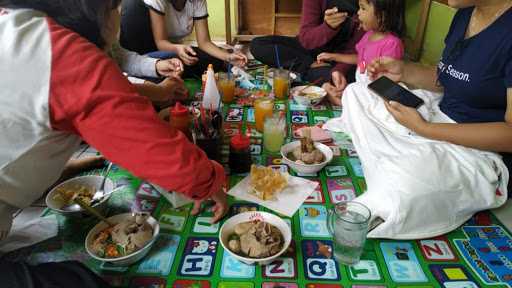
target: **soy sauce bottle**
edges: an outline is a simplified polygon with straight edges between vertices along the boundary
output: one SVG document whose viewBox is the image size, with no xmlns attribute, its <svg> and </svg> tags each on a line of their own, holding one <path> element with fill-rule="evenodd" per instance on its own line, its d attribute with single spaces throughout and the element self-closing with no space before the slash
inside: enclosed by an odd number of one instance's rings
<svg viewBox="0 0 512 288">
<path fill-rule="evenodd" d="M 232 137 L 230 143 L 229 165 L 231 173 L 240 174 L 249 173 L 252 162 L 250 150 L 250 138 L 242 133 L 240 133 Z"/>
</svg>

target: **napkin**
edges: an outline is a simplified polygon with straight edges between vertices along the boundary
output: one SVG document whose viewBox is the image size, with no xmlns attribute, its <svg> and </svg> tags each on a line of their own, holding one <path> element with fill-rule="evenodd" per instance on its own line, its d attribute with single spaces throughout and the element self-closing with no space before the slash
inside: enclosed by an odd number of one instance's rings
<svg viewBox="0 0 512 288">
<path fill-rule="evenodd" d="M 293 216 L 303 203 L 310 195 L 314 191 L 318 184 L 317 182 L 310 181 L 302 178 L 290 176 L 288 178 L 288 186 L 282 191 L 276 195 L 276 199 L 272 200 L 263 200 L 250 193 L 250 175 L 249 175 L 228 191 L 228 194 L 242 200 L 253 202 L 286 216 L 291 217 Z"/>
</svg>

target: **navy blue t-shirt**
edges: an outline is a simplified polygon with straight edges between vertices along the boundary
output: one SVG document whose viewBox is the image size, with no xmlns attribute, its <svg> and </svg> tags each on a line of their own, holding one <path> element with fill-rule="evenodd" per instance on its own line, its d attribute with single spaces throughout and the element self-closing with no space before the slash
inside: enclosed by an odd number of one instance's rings
<svg viewBox="0 0 512 288">
<path fill-rule="evenodd" d="M 505 117 L 507 87 L 512 87 L 512 9 L 510 9 L 484 30 L 471 38 L 465 39 L 465 34 L 474 8 L 460 9 L 456 14 L 445 41 L 445 49 L 438 67 L 439 80 L 444 88 L 444 96 L 440 105 L 442 111 L 455 121 L 459 123 L 492 122 L 503 122 Z"/>
<path fill-rule="evenodd" d="M 507 89 L 512 87 L 512 7 L 485 29 L 472 37 L 465 39 L 466 32 L 474 8 L 460 9 L 456 14 L 445 41 L 445 48 L 438 66 L 439 81 L 444 88 L 444 96 L 440 104 L 441 110 L 453 120 L 459 123 L 504 122 L 507 103 Z M 512 155 L 503 153 L 504 161 L 512 175 Z"/>
</svg>

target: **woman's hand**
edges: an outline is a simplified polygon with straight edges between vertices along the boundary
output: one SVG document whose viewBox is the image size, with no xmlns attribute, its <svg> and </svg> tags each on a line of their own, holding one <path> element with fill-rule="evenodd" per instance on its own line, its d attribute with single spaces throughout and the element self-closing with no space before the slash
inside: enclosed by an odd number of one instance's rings
<svg viewBox="0 0 512 288">
<path fill-rule="evenodd" d="M 186 88 L 182 79 L 178 77 L 168 77 L 158 84 L 161 89 L 162 96 L 160 100 L 165 101 L 172 100 L 177 101 L 182 101 L 188 99 L 188 91 Z"/>
<path fill-rule="evenodd" d="M 210 198 L 216 203 L 212 208 L 214 215 L 210 223 L 216 223 L 223 218 L 228 211 L 227 195 L 225 189 L 223 188 L 217 192 L 213 194 Z M 201 211 L 201 205 L 204 200 L 194 200 L 194 206 L 191 212 L 192 215 L 198 215 Z"/>
<path fill-rule="evenodd" d="M 331 53 L 323 52 L 324 53 L 320 53 L 317 57 L 317 61 L 320 62 L 330 62 L 335 61 L 335 54 Z"/>
<path fill-rule="evenodd" d="M 384 101 L 385 105 L 387 109 L 391 114 L 397 122 L 409 129 L 419 134 L 423 134 L 421 132 L 428 124 L 416 109 L 403 105 L 395 101 Z"/>
<path fill-rule="evenodd" d="M 243 54 L 239 52 L 236 52 L 228 54 L 227 61 L 229 63 L 235 66 L 242 67 L 244 67 L 247 63 L 248 60 L 246 56 Z"/>
<path fill-rule="evenodd" d="M 173 59 L 159 60 L 156 63 L 156 70 L 159 75 L 167 77 L 177 76 L 178 78 L 182 74 L 184 69 L 183 64 L 183 63 L 180 59 L 176 58 L 171 58 Z"/>
<path fill-rule="evenodd" d="M 338 29 L 341 25 L 348 17 L 348 13 L 342 12 L 338 12 L 338 10 L 335 6 L 334 8 L 328 9 L 325 11 L 324 16 L 324 20 L 327 25 L 333 29 Z"/>
<path fill-rule="evenodd" d="M 370 79 L 374 80 L 382 76 L 386 76 L 396 82 L 402 81 L 403 77 L 404 67 L 404 61 L 398 60 L 388 57 L 381 57 L 376 59 L 367 67 L 367 71 L 369 75 Z"/>
<path fill-rule="evenodd" d="M 342 73 L 338 71 L 334 71 L 333 73 L 332 71 L 332 84 L 328 82 L 324 83 L 322 87 L 327 93 L 327 99 L 333 104 L 339 106 L 341 106 L 341 99 L 343 92 L 347 85 L 347 81 L 345 77 Z"/>
<path fill-rule="evenodd" d="M 190 66 L 196 64 L 199 60 L 196 53 L 192 47 L 188 45 L 184 45 L 178 44 L 176 45 L 175 46 L 175 50 L 178 56 L 183 62 L 185 65 Z"/>
</svg>

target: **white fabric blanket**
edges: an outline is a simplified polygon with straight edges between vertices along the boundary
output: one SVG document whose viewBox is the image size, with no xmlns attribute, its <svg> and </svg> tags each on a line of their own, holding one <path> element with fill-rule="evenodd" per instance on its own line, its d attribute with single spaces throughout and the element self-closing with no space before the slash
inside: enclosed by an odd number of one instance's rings
<svg viewBox="0 0 512 288">
<path fill-rule="evenodd" d="M 507 199 L 507 185 L 509 178 L 509 172 L 498 154 L 429 139 L 416 135 L 394 120 L 385 107 L 382 99 L 369 91 L 364 83 L 354 83 L 347 87 L 343 96 L 343 113 L 341 118 L 333 119 L 324 125 L 325 129 L 349 134 L 360 157 L 367 184 L 368 190 L 355 200 L 367 205 L 372 213 L 372 219 L 379 217 L 385 221 L 367 235 L 373 238 L 416 239 L 432 237 L 446 233 L 458 227 L 470 218 L 477 211 L 494 208 L 504 204 Z M 454 123 L 451 119 L 441 112 L 438 106 L 441 95 L 416 89 L 414 93 L 426 101 L 419 111 L 427 121 L 433 122 Z"/>
</svg>

